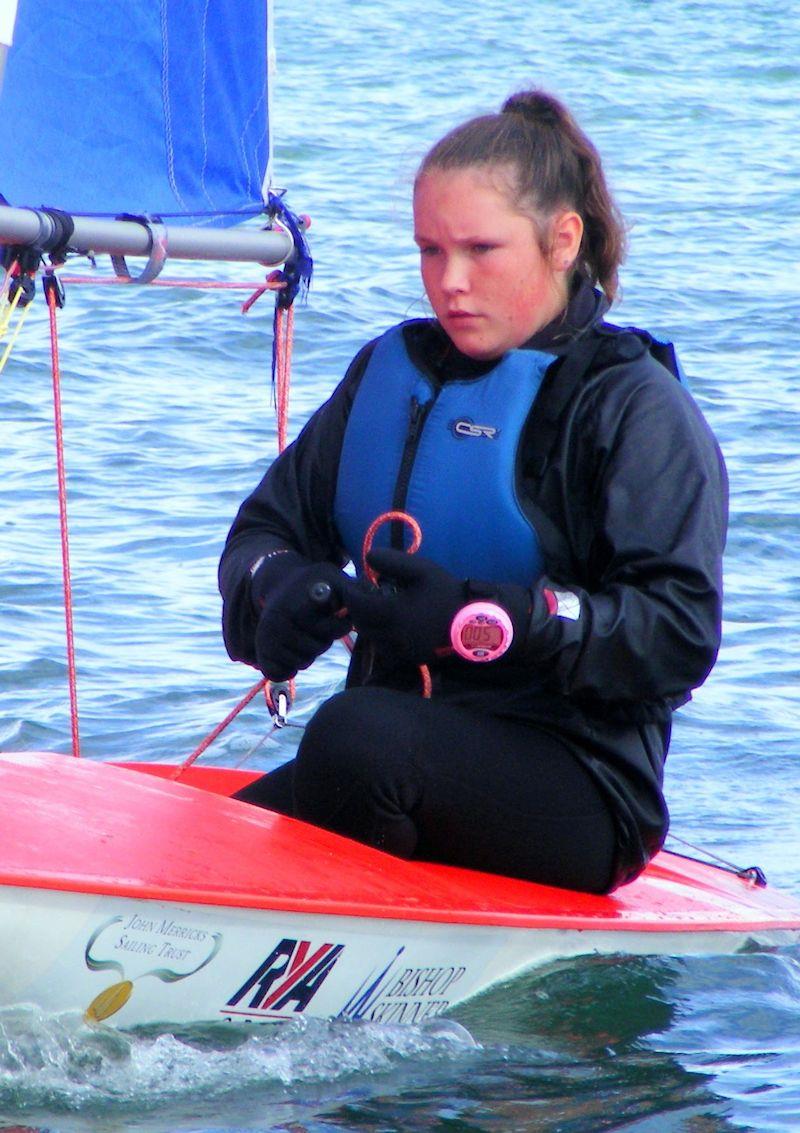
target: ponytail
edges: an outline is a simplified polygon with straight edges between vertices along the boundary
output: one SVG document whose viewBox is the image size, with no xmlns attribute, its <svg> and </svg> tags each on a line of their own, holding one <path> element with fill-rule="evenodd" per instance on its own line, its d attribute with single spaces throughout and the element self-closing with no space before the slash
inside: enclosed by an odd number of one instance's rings
<svg viewBox="0 0 800 1133">
<path fill-rule="evenodd" d="M 433 146 L 422 162 L 416 179 L 432 169 L 461 169 L 474 166 L 511 168 L 514 179 L 512 189 L 515 205 L 531 215 L 539 230 L 543 253 L 550 254 L 546 243 L 547 223 L 559 210 L 572 209 L 583 219 L 584 233 L 575 266 L 592 284 L 599 285 L 612 302 L 618 291 L 618 270 L 625 256 L 625 224 L 608 188 L 599 153 L 561 101 L 543 91 L 533 90 L 516 93 L 506 100 L 500 113 L 478 117 L 458 126 Z"/>
</svg>

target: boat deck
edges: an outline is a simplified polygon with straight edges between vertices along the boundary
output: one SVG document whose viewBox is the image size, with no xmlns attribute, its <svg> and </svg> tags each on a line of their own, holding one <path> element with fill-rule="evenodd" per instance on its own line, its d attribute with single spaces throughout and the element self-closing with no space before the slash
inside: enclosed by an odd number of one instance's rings
<svg viewBox="0 0 800 1133">
<path fill-rule="evenodd" d="M 227 797 L 256 776 L 253 772 L 194 766 L 173 781 L 174 767 L 153 764 L 121 765 L 43 753 L 0 753 L 5 852 L 0 867 L 0 884 L 106 894 L 196 904 L 268 909 L 328 915 L 530 927 L 644 932 L 800 929 L 800 903 L 723 870 L 662 851 L 639 879 L 608 896 L 582 894 L 443 865 L 405 861 L 309 825 Z M 87 816 L 76 825 L 75 814 Z"/>
</svg>

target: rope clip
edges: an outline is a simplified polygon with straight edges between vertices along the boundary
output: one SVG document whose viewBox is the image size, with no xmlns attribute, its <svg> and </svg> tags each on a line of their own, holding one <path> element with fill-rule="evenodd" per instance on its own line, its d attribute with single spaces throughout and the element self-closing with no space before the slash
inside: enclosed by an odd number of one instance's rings
<svg viewBox="0 0 800 1133">
<path fill-rule="evenodd" d="M 9 284 L 8 293 L 9 302 L 14 302 L 16 298 L 16 305 L 22 308 L 27 307 L 33 300 L 35 296 L 35 276 L 28 274 L 20 274 L 12 277 Z"/>
<path fill-rule="evenodd" d="M 268 685 L 267 705 L 274 722 L 274 727 L 279 729 L 288 725 L 288 715 L 292 705 L 292 697 L 290 685 L 287 681 Z"/>
<path fill-rule="evenodd" d="M 762 888 L 767 886 L 767 879 L 763 870 L 758 866 L 752 866 L 738 870 L 736 875 L 756 887 Z"/>
<path fill-rule="evenodd" d="M 0 248 L 0 265 L 8 274 L 7 301 L 20 308 L 26 308 L 35 297 L 36 284 L 35 278 L 41 262 L 41 251 L 34 248 L 8 245 L 4 248 Z"/>
<path fill-rule="evenodd" d="M 63 285 L 61 281 L 52 269 L 47 269 L 42 279 L 43 292 L 49 307 L 51 304 L 51 295 L 53 296 L 52 305 L 60 309 L 64 307 L 65 301 L 65 293 Z"/>
</svg>

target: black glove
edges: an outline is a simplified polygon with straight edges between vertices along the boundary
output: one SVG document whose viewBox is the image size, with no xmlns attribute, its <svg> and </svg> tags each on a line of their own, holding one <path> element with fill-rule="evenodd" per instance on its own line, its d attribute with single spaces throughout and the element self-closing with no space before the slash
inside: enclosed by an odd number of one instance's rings
<svg viewBox="0 0 800 1133">
<path fill-rule="evenodd" d="M 371 551 L 367 557 L 368 563 L 379 576 L 381 587 L 366 589 L 349 586 L 344 598 L 353 622 L 360 635 L 374 644 L 378 651 L 390 655 L 403 663 L 424 664 L 451 653 L 450 628 L 455 612 L 478 597 L 490 597 L 509 612 L 520 651 L 524 645 L 532 601 L 531 593 L 523 587 L 511 584 L 480 584 L 458 579 L 435 563 L 419 555 L 384 548 Z"/>
<path fill-rule="evenodd" d="M 255 636 L 255 651 L 258 667 L 270 681 L 287 681 L 299 670 L 305 669 L 337 639 L 347 635 L 353 624 L 342 610 L 345 588 L 349 580 L 339 569 L 327 562 L 313 563 L 295 552 L 288 552 L 256 571 L 251 588 L 255 607 L 261 609 Z M 318 585 L 327 583 L 328 591 Z"/>
</svg>

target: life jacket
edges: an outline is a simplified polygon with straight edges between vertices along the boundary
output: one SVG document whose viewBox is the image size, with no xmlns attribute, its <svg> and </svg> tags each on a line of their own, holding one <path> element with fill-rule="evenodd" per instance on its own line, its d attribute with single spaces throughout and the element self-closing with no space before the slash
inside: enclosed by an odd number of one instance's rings
<svg viewBox="0 0 800 1133">
<path fill-rule="evenodd" d="M 510 350 L 486 374 L 437 384 L 412 361 L 405 344 L 402 326 L 397 326 L 378 339 L 358 387 L 345 432 L 336 487 L 334 516 L 345 548 L 360 572 L 364 534 L 372 521 L 392 508 L 406 511 L 422 526 L 421 553 L 457 576 L 530 585 L 544 570 L 537 531 L 521 505 L 516 482 L 516 460 L 522 432 L 545 372 L 556 355 L 528 349 Z M 399 523 L 380 527 L 373 545 L 409 547 L 410 532 Z"/>
</svg>

